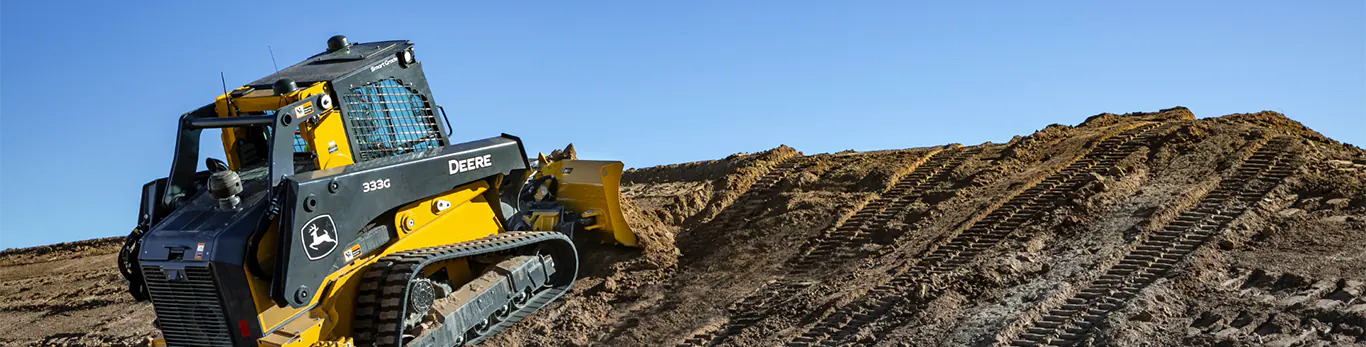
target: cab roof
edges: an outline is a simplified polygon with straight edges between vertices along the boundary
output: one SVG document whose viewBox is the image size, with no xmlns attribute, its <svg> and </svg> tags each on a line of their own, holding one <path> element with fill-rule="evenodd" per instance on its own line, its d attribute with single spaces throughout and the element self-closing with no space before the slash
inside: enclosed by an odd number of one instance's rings
<svg viewBox="0 0 1366 347">
<path fill-rule="evenodd" d="M 322 81 L 332 81 L 385 60 L 390 57 L 394 57 L 397 52 L 408 49 L 413 46 L 408 40 L 394 40 L 351 44 L 347 48 L 329 52 L 322 52 L 270 75 L 252 82 L 246 85 L 256 89 L 270 89 L 273 83 L 281 79 L 287 78 L 295 81 L 298 85 L 302 86 Z"/>
</svg>

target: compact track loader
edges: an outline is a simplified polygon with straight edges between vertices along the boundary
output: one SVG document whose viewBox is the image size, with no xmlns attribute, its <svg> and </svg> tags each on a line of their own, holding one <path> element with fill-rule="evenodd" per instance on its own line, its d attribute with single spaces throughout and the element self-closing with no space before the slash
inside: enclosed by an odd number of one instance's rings
<svg viewBox="0 0 1366 347">
<path fill-rule="evenodd" d="M 576 160 L 571 147 L 529 160 L 519 138 L 508 135 L 452 144 L 449 120 L 433 100 L 419 60 L 408 40 L 349 44 L 344 36 L 334 36 L 325 52 L 217 97 L 215 101 L 181 116 L 171 173 L 144 186 L 138 224 L 126 241 L 118 262 L 134 298 L 152 301 L 161 335 L 152 344 L 175 346 L 452 346 L 481 341 L 560 297 L 576 278 L 578 256 L 572 241 L 574 234 L 632 247 L 637 241 L 624 219 L 617 199 L 622 162 Z M 198 171 L 200 135 L 204 129 L 220 129 L 226 160 L 204 159 L 206 170 Z"/>
</svg>

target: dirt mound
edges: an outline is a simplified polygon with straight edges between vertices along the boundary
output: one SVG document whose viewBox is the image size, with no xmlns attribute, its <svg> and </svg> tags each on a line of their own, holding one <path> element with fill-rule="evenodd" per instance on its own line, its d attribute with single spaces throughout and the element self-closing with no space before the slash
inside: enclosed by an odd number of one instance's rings
<svg viewBox="0 0 1366 347">
<path fill-rule="evenodd" d="M 127 285 L 115 265 L 119 248 L 123 242 L 121 238 L 106 238 L 23 249 L 9 249 L 0 254 L 0 345 L 71 346 L 120 346 L 141 345 L 154 330 L 150 323 L 155 317 L 149 304 L 136 302 L 126 293 Z"/>
<path fill-rule="evenodd" d="M 1198 119 L 1186 108 L 1178 107 L 1157 112 L 1095 115 L 1075 126 L 1054 124 L 1008 142 L 809 155 L 785 146 L 762 152 L 736 154 L 723 159 L 628 170 L 623 177 L 624 209 L 643 246 L 624 249 L 581 240 L 581 278 L 563 299 L 488 341 L 487 345 L 768 345 L 795 344 L 938 345 L 1026 345 L 1072 343 L 1087 345 L 1333 345 L 1366 343 L 1366 164 L 1366 152 L 1325 137 L 1274 111 Z M 112 261 L 118 240 L 105 239 L 5 252 L 0 256 L 0 309 L 5 326 L 28 325 L 0 332 L 6 344 L 134 344 L 150 330 L 151 308 L 127 299 Z"/>
<path fill-rule="evenodd" d="M 82 254 L 103 252 L 112 247 L 120 247 L 125 240 L 121 237 L 106 238 L 69 242 L 28 248 L 8 249 L 0 251 L 0 266 L 15 266 L 33 263 L 54 261 L 71 254 Z"/>
<path fill-rule="evenodd" d="M 713 345 L 839 344 L 982 345 L 1068 341 L 1095 345 L 1156 343 L 1178 345 L 1288 341 L 1336 344 L 1362 342 L 1361 258 L 1366 232 L 1362 189 L 1366 156 L 1360 149 L 1334 142 L 1277 113 L 1265 112 L 1197 120 L 1189 110 L 1179 107 L 1157 112 L 1095 115 L 1075 127 L 1055 124 L 1007 143 L 856 153 L 778 156 L 769 161 L 742 163 L 744 156 L 641 170 L 625 189 L 674 233 L 679 254 L 677 267 L 610 274 L 612 292 L 566 298 L 563 308 L 594 304 L 591 315 L 570 309 L 548 312 L 490 342 L 494 345 Z M 1321 288 L 1301 295 L 1280 290 L 1285 297 L 1305 296 L 1336 309 L 1325 311 L 1290 305 L 1255 307 L 1241 299 L 1250 291 L 1217 290 L 1252 270 L 1329 274 L 1330 278 L 1281 281 L 1285 288 Z M 1231 326 L 1240 309 L 1255 311 Z M 600 285 L 592 277 L 584 287 Z"/>
</svg>

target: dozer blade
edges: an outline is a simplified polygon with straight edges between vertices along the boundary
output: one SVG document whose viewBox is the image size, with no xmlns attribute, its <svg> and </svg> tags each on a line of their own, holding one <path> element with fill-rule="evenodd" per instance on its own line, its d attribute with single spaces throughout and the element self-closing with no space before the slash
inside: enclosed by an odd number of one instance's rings
<svg viewBox="0 0 1366 347">
<path fill-rule="evenodd" d="M 620 203 L 619 192 L 620 181 L 624 164 L 619 161 L 571 160 L 552 161 L 544 170 L 544 174 L 553 175 L 558 183 L 557 202 L 576 211 L 581 211 L 581 217 L 593 219 L 594 223 L 585 227 L 585 230 L 596 232 L 604 242 L 619 244 L 629 246 L 638 246 L 638 239 L 626 222 Z"/>
</svg>

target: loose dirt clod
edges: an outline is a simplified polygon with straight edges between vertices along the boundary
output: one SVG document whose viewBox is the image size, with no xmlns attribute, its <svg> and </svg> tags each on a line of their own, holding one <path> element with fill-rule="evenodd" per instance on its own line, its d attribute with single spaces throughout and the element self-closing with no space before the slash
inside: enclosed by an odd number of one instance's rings
<svg viewBox="0 0 1366 347">
<path fill-rule="evenodd" d="M 1366 151 L 1329 139 L 1273 111 L 1200 119 L 1181 107 L 1149 113 L 1099 114 L 1073 126 L 1055 124 L 1005 143 L 807 155 L 787 146 L 715 160 L 628 170 L 623 177 L 624 211 L 642 243 L 640 248 L 620 248 L 582 240 L 580 279 L 565 298 L 488 341 L 485 345 L 770 345 L 793 344 L 939 345 L 1025 345 L 1072 342 L 1088 345 L 1340 345 L 1366 342 Z M 0 260 L 0 345 L 137 345 L 151 333 L 152 309 L 130 299 L 114 266 L 118 239 L 102 239 L 2 252 Z"/>
</svg>

